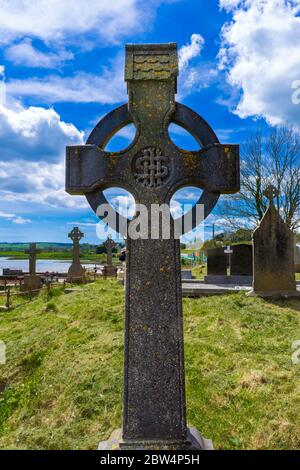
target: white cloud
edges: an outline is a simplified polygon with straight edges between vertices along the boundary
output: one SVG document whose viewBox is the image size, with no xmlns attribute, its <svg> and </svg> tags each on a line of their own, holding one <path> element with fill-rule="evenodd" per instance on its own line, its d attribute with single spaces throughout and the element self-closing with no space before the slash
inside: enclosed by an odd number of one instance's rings
<svg viewBox="0 0 300 470">
<path fill-rule="evenodd" d="M 7 212 L 0 211 L 0 217 L 13 222 L 13 223 L 21 225 L 22 224 L 26 224 L 31 222 L 31 220 L 30 219 L 26 219 L 18 215 L 10 213 L 5 213 Z"/>
<path fill-rule="evenodd" d="M 58 102 L 77 102 L 111 104 L 120 102 L 126 99 L 126 87 L 124 81 L 124 61 L 123 57 L 119 56 L 113 62 L 112 68 L 105 67 L 99 75 L 95 75 L 84 72 L 77 72 L 75 76 L 64 77 L 57 75 L 50 75 L 44 78 L 30 78 L 22 80 L 17 79 L 7 82 L 6 89 L 8 95 L 16 97 L 24 97 L 28 96 L 38 98 L 39 102 L 55 103 Z"/>
<path fill-rule="evenodd" d="M 25 108 L 21 105 L 16 105 L 13 109 L 0 104 L 0 130 L 1 148 L 0 159 L 7 162 L 19 160 L 26 160 L 51 162 L 60 160 L 64 154 L 66 144 L 75 144 L 83 142 L 83 133 L 77 130 L 73 124 L 63 122 L 53 108 L 47 109 L 39 107 L 33 107 Z"/>
<path fill-rule="evenodd" d="M 238 6 L 241 2 L 241 0 L 219 0 L 220 6 L 221 8 L 225 8 L 227 10 L 225 11 L 230 11 Z"/>
<path fill-rule="evenodd" d="M 272 125 L 288 123 L 299 126 L 299 116 L 300 108 L 292 103 L 292 86 L 293 82 L 300 79 L 300 55 L 299 51 L 300 37 L 300 0 L 289 1 L 283 0 L 245 0 L 238 2 L 221 0 L 219 5 L 233 11 L 233 20 L 228 24 L 224 25 L 222 32 L 223 46 L 219 53 L 220 67 L 227 71 L 227 79 L 230 85 L 240 90 L 241 94 L 239 102 L 234 112 L 243 119 L 250 116 L 257 117 L 263 117 Z"/>
<path fill-rule="evenodd" d="M 156 7 L 165 0 L 148 0 L 147 2 L 140 0 L 91 0 L 50 0 L 9 0 L 0 0 L 0 43 L 7 44 L 13 40 L 25 37 L 34 37 L 50 43 L 57 42 L 64 43 L 73 41 L 79 44 L 82 39 L 82 34 L 86 35 L 85 39 L 91 41 L 92 36 L 105 43 L 115 43 L 128 34 L 140 32 L 148 28 L 155 11 Z"/>
<path fill-rule="evenodd" d="M 64 49 L 60 49 L 55 53 L 45 53 L 40 51 L 33 47 L 32 40 L 27 38 L 23 41 L 17 44 L 15 44 L 6 49 L 5 54 L 6 59 L 12 62 L 16 65 L 20 65 L 24 67 L 52 68 L 56 67 L 60 65 L 66 61 L 73 59 L 74 55 Z"/>
<path fill-rule="evenodd" d="M 205 41 L 202 35 L 194 33 L 192 34 L 190 43 L 181 47 L 178 52 L 180 73 L 179 76 L 179 100 L 193 92 L 207 87 L 211 81 L 217 74 L 217 72 L 211 64 L 203 61 L 199 62 Z"/>
<path fill-rule="evenodd" d="M 66 144 L 83 144 L 83 133 L 77 130 L 74 125 L 63 122 L 54 110 L 37 107 L 26 108 L 18 104 L 11 108 L 0 105 L 0 138 L 1 142 L 0 165 L 0 198 L 2 207 L 14 207 L 17 203 L 22 206 L 30 203 L 43 204 L 47 206 L 60 208 L 65 207 L 75 208 L 88 207 L 83 198 L 70 196 L 64 191 L 65 179 L 64 159 Z M 11 219 L 19 225 L 26 223 L 30 220 L 11 214 Z"/>
<path fill-rule="evenodd" d="M 31 223 L 31 220 L 30 219 L 26 219 L 20 216 L 18 216 L 12 221 L 15 223 L 19 225 L 23 225 L 29 223 Z"/>
<path fill-rule="evenodd" d="M 181 47 L 178 52 L 179 62 L 179 67 L 181 70 L 187 67 L 190 61 L 194 58 L 200 55 L 202 50 L 205 43 L 205 41 L 202 35 L 200 34 L 195 34 L 197 33 L 191 35 L 191 43 Z"/>
<path fill-rule="evenodd" d="M 80 196 L 75 197 L 67 194 L 64 189 L 65 181 L 65 173 L 64 162 L 55 163 L 39 162 L 31 162 L 24 160 L 9 162 L 0 162 L 0 197 L 2 207 L 9 205 L 12 207 L 18 203 L 23 207 L 30 203 L 56 208 L 74 208 L 79 209 L 89 207 L 84 197 Z M 44 210 L 40 208 L 40 214 Z"/>
</svg>

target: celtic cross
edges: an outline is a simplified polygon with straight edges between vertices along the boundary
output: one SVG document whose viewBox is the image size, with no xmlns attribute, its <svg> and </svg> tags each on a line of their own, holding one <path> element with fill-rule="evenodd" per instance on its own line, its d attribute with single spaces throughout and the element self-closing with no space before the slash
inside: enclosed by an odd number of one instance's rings
<svg viewBox="0 0 300 470">
<path fill-rule="evenodd" d="M 121 187 L 131 192 L 137 204 L 142 204 L 150 209 L 153 204 L 169 204 L 173 194 L 183 186 L 195 186 L 204 190 L 197 204 L 204 204 L 204 217 L 209 214 L 217 202 L 221 193 L 236 193 L 239 188 L 239 150 L 237 145 L 222 145 L 209 125 L 197 114 L 187 107 L 175 102 L 178 70 L 177 44 L 131 45 L 126 46 L 125 79 L 128 87 L 129 103 L 114 110 L 103 118 L 92 132 L 85 145 L 68 147 L 66 157 L 66 190 L 71 194 L 84 194 L 95 213 L 100 204 L 107 203 L 103 191 L 110 187 Z M 171 220 L 171 237 L 165 240 L 160 234 L 158 239 L 135 239 L 129 235 L 127 239 L 127 258 L 124 385 L 123 404 L 123 440 L 120 445 L 126 449 L 182 449 L 201 446 L 192 443 L 186 422 L 181 284 L 180 244 L 174 235 L 174 222 Z M 202 147 L 199 151 L 185 151 L 176 146 L 169 137 L 168 128 L 172 121 L 189 131 Z M 136 138 L 125 150 L 118 152 L 108 152 L 104 150 L 106 144 L 117 131 L 131 122 L 136 126 Z M 122 232 L 123 219 L 118 215 L 119 225 L 116 229 Z M 196 224 L 194 208 L 191 212 L 194 228 Z M 128 227 L 132 227 L 134 221 L 124 220 Z"/>
<path fill-rule="evenodd" d="M 108 238 L 104 244 L 105 247 L 107 251 L 107 265 L 110 266 L 112 265 L 112 251 L 116 244 L 112 239 L 113 238 L 109 237 Z"/>
<path fill-rule="evenodd" d="M 279 197 L 280 193 L 279 192 L 273 185 L 269 185 L 263 193 L 263 195 L 267 197 L 269 200 L 270 206 L 273 206 L 274 204 L 274 198 Z"/>
<path fill-rule="evenodd" d="M 69 232 L 68 237 L 72 240 L 73 244 L 73 260 L 68 272 L 69 279 L 70 278 L 79 278 L 83 276 L 84 276 L 84 268 L 81 266 L 80 261 L 80 254 L 79 241 L 84 237 L 84 233 L 80 231 L 79 227 L 74 227 L 70 233 Z"/>
<path fill-rule="evenodd" d="M 37 253 L 38 255 L 41 251 L 36 248 L 36 243 L 30 243 L 30 245 L 29 250 L 26 250 L 25 253 L 29 254 L 29 274 L 33 276 L 34 275 L 36 274 L 36 261 Z"/>
</svg>

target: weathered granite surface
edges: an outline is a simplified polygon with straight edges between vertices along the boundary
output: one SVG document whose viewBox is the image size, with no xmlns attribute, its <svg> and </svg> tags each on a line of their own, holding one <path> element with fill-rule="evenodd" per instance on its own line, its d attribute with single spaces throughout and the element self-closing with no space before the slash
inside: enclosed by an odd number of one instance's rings
<svg viewBox="0 0 300 470">
<path fill-rule="evenodd" d="M 144 204 L 149 210 L 152 204 L 169 204 L 173 194 L 177 189 L 188 185 L 200 187 L 204 190 L 197 204 L 204 204 L 206 217 L 216 204 L 221 193 L 235 193 L 239 188 L 239 151 L 236 145 L 221 145 L 212 129 L 203 119 L 187 107 L 175 102 L 178 68 L 177 44 L 133 45 L 126 46 L 126 75 L 129 103 L 113 111 L 102 119 L 88 138 L 87 146 L 67 147 L 67 166 L 66 189 L 70 194 L 85 194 L 93 210 L 97 212 L 99 204 L 107 202 L 102 191 L 113 186 L 123 187 L 133 194 L 136 204 Z M 127 220 L 116 214 L 118 232 L 127 236 L 126 277 L 125 359 L 124 372 L 123 415 L 122 441 L 115 439 L 123 449 L 183 449 L 198 445 L 188 429 L 186 421 L 185 387 L 180 252 L 179 239 L 175 239 L 173 218 L 171 222 L 170 239 L 163 239 L 161 232 L 157 239 L 135 239 L 130 234 L 136 220 Z M 130 122 L 134 123 L 137 131 L 134 141 L 126 150 L 114 153 L 102 150 L 106 143 L 115 132 Z M 169 139 L 168 128 L 172 121 L 188 130 L 202 146 L 199 152 L 182 151 Z M 192 227 L 196 227 L 195 208 L 191 211 Z M 183 225 L 182 218 L 178 223 Z"/>
</svg>

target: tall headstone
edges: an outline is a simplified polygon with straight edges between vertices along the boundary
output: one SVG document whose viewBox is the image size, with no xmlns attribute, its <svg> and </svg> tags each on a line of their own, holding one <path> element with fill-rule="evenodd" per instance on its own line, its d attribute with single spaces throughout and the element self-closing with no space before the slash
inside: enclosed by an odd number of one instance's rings
<svg viewBox="0 0 300 470">
<path fill-rule="evenodd" d="M 80 282 L 84 280 L 85 276 L 85 270 L 80 262 L 80 251 L 79 244 L 80 240 L 84 237 L 84 233 L 80 231 L 79 227 L 74 227 L 68 235 L 68 237 L 72 240 L 73 244 L 73 260 L 71 265 L 68 271 L 68 279 L 75 282 Z"/>
<path fill-rule="evenodd" d="M 115 248 L 116 244 L 111 237 L 108 237 L 105 243 L 105 247 L 107 252 L 107 263 L 104 267 L 103 272 L 104 277 L 116 277 L 117 275 L 117 267 L 113 265 L 113 248 Z"/>
<path fill-rule="evenodd" d="M 36 263 L 37 255 L 42 251 L 37 249 L 36 244 L 37 243 L 30 243 L 29 248 L 29 250 L 25 250 L 25 251 L 29 256 L 29 274 L 24 276 L 24 282 L 22 286 L 22 290 L 26 292 L 26 291 L 30 291 L 30 292 L 38 290 L 41 286 L 41 278 L 40 276 L 36 274 Z"/>
<path fill-rule="evenodd" d="M 206 218 L 216 204 L 221 193 L 235 193 L 239 188 L 239 151 L 236 145 L 221 145 L 212 129 L 203 119 L 190 109 L 175 102 L 178 67 L 177 44 L 133 45 L 126 46 L 126 58 L 125 77 L 128 89 L 129 103 L 113 111 L 102 119 L 88 138 L 86 146 L 67 147 L 67 163 L 66 190 L 72 194 L 85 194 L 93 210 L 99 214 L 98 206 L 102 203 L 108 203 L 102 191 L 110 187 L 123 187 L 134 195 L 136 204 L 143 204 L 151 215 L 152 204 L 165 204 L 169 206 L 172 195 L 180 188 L 189 185 L 202 187 L 203 192 L 197 204 L 204 204 Z M 124 233 L 124 220 L 119 215 L 117 228 L 127 239 L 127 258 L 125 341 L 123 411 L 123 426 L 120 447 L 126 449 L 180 450 L 205 448 L 205 444 L 199 433 L 188 431 L 186 417 L 181 282 L 180 243 L 175 236 L 175 225 L 171 218 L 170 238 L 163 237 L 161 229 L 157 238 L 133 238 L 135 219 L 125 221 L 128 232 Z M 202 146 L 200 152 L 189 152 L 181 150 L 169 139 L 168 128 L 171 122 L 175 122 L 189 131 Z M 134 142 L 124 151 L 112 153 L 103 150 L 106 143 L 114 133 L 129 123 L 135 123 L 137 130 Z M 192 227 L 196 227 L 195 208 L 191 213 Z M 99 448 L 110 448 L 112 443 L 108 442 Z M 182 219 L 177 224 L 184 226 Z"/>
<path fill-rule="evenodd" d="M 262 219 L 259 226 L 253 233 L 253 255 L 253 291 L 248 295 L 257 295 L 265 297 L 292 296 L 297 296 L 298 294 L 296 287 L 294 261 L 294 238 L 293 233 L 283 221 L 274 204 L 274 198 L 279 196 L 277 191 L 273 186 L 269 186 L 264 194 L 270 201 L 269 206 Z"/>
</svg>

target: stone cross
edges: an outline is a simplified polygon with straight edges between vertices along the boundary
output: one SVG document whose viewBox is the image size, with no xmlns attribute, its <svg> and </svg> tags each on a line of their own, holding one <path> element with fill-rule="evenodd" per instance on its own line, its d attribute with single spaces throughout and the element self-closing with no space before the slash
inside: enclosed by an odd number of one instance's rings
<svg viewBox="0 0 300 470">
<path fill-rule="evenodd" d="M 102 191 L 110 187 L 121 187 L 131 192 L 137 204 L 143 204 L 149 210 L 153 204 L 169 204 L 172 196 L 179 188 L 186 186 L 196 186 L 204 190 L 197 204 L 204 204 L 206 217 L 216 204 L 221 193 L 236 193 L 239 189 L 239 150 L 237 145 L 221 145 L 212 129 L 202 118 L 190 109 L 174 101 L 177 87 L 178 63 L 177 44 L 127 45 L 125 75 L 130 102 L 114 110 L 103 118 L 91 133 L 86 145 L 68 147 L 66 157 L 66 190 L 71 194 L 84 194 L 95 213 L 101 203 L 108 203 Z M 169 239 L 164 239 L 160 233 L 158 239 L 135 239 L 129 234 L 135 219 L 124 221 L 128 224 L 127 253 L 124 389 L 123 398 L 123 423 L 121 447 L 125 449 L 179 449 L 200 448 L 202 443 L 192 438 L 186 424 L 186 416 L 181 283 L 180 243 L 174 234 L 174 223 L 171 219 L 171 234 Z M 177 147 L 169 137 L 168 128 L 172 121 L 189 131 L 203 148 L 195 152 L 185 151 Z M 110 138 L 121 128 L 130 123 L 134 123 L 137 132 L 134 141 L 126 150 L 118 152 L 107 152 L 103 150 Z M 122 233 L 123 219 L 119 215 L 117 231 Z M 197 225 L 192 211 L 193 228 Z"/>
<path fill-rule="evenodd" d="M 107 264 L 108 266 L 112 266 L 112 251 L 116 244 L 112 239 L 111 237 L 108 237 L 104 245 L 107 251 Z"/>
<path fill-rule="evenodd" d="M 38 255 L 41 251 L 36 248 L 36 243 L 30 243 L 29 250 L 26 250 L 25 253 L 29 254 L 29 274 L 32 276 L 36 275 L 36 263 L 37 253 Z"/>
<path fill-rule="evenodd" d="M 280 193 L 279 192 L 274 186 L 270 185 L 269 185 L 263 193 L 263 195 L 267 197 L 269 199 L 270 205 L 274 205 L 274 199 L 275 197 L 279 197 Z"/>
<path fill-rule="evenodd" d="M 80 231 L 79 227 L 74 227 L 70 233 L 69 232 L 68 237 L 72 240 L 73 244 L 73 261 L 69 269 L 68 273 L 68 277 L 71 278 L 80 278 L 84 276 L 85 272 L 80 262 L 80 254 L 79 241 L 84 237 L 84 233 Z"/>
</svg>

